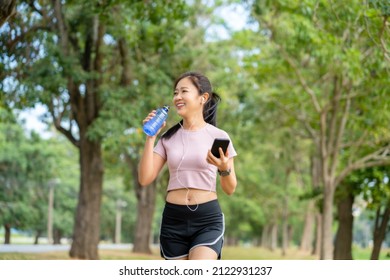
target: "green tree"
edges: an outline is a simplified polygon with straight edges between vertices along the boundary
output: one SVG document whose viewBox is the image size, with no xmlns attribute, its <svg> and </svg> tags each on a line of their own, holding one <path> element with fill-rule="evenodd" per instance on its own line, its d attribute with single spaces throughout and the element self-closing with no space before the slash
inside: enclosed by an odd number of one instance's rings
<svg viewBox="0 0 390 280">
<path fill-rule="evenodd" d="M 41 2 L 21 1 L 18 7 L 21 15 L 6 28 L 6 33 L 1 39 L 2 56 L 1 60 L 8 76 L 1 85 L 10 103 L 20 107 L 31 106 L 38 102 L 47 106 L 53 124 L 79 151 L 80 173 L 80 189 L 74 229 L 73 241 L 70 253 L 71 257 L 83 259 L 98 259 L 97 245 L 99 241 L 100 210 L 104 169 L 102 154 L 102 141 L 106 135 L 97 123 L 97 119 L 108 117 L 104 113 L 110 110 L 116 110 L 118 105 L 130 107 L 134 113 L 139 108 L 135 102 L 137 89 L 131 90 L 132 86 L 149 79 L 154 75 L 141 67 L 146 64 L 139 65 L 143 74 L 140 81 L 133 79 L 130 66 L 132 62 L 126 54 L 128 50 L 128 44 L 136 44 L 141 36 L 154 43 L 153 50 L 157 52 L 173 46 L 175 35 L 170 33 L 170 26 L 164 30 L 164 36 L 155 37 L 157 32 L 153 28 L 159 24 L 163 27 L 166 19 L 173 15 L 173 20 L 179 15 L 183 5 L 180 0 L 168 5 L 150 5 L 143 1 L 83 1 L 79 2 L 47 1 Z M 126 103 L 108 103 L 121 94 L 119 102 L 126 98 Z M 143 57 L 141 48 L 137 48 L 134 56 Z M 132 114 L 127 113 L 128 120 L 132 118 Z M 148 23 L 153 20 L 157 22 L 153 25 Z"/>
<path fill-rule="evenodd" d="M 363 196 L 367 202 L 367 209 L 375 213 L 373 216 L 374 220 L 373 231 L 373 246 L 370 260 L 378 260 L 382 244 L 386 237 L 386 236 L 390 229 L 390 192 L 389 167 L 376 167 L 365 170 L 364 175 L 366 175 L 362 185 L 363 185 Z"/>
<path fill-rule="evenodd" d="M 342 188 L 337 190 L 335 200 L 338 206 L 338 228 L 335 241 L 335 246 L 334 259 L 352 259 L 353 222 L 354 224 L 353 210 L 356 198 L 362 198 L 365 204 L 364 211 L 368 212 L 374 221 L 373 225 L 372 234 L 373 245 L 371 259 L 378 259 L 382 244 L 389 229 L 390 210 L 389 203 L 389 191 L 388 166 L 363 169 L 352 173 L 342 182 Z"/>
<path fill-rule="evenodd" d="M 56 128 L 68 138 L 80 151 L 80 164 L 81 174 L 79 200 L 77 211 L 72 248 L 70 253 L 72 257 L 98 259 L 97 246 L 99 239 L 99 233 L 98 229 L 103 172 L 103 164 L 101 158 L 100 141 L 92 140 L 87 136 L 88 128 L 98 116 L 102 105 L 102 100 L 98 93 L 99 87 L 102 82 L 103 62 L 103 38 L 106 21 L 99 12 L 98 3 L 76 3 L 56 1 L 39 3 L 24 1 L 18 6 L 23 16 L 10 25 L 8 36 L 3 37 L 2 44 L 3 52 L 2 61 L 14 63 L 15 67 L 6 66 L 9 73 L 17 73 L 16 79 L 11 82 L 15 85 L 14 91 L 8 90 L 8 96 L 17 102 L 17 106 L 30 106 L 36 102 L 40 102 L 46 105 Z M 14 48 L 18 44 L 19 48 Z"/>
<path fill-rule="evenodd" d="M 54 244 L 60 244 L 62 237 L 72 238 L 73 234 L 74 218 L 74 214 L 77 206 L 78 192 L 80 173 L 78 158 L 78 150 L 61 135 L 56 134 L 50 139 L 46 140 L 46 144 L 52 153 L 54 158 L 53 165 L 53 173 L 50 180 L 55 180 L 54 190 L 53 221 L 53 240 Z M 44 186 L 46 193 L 47 194 L 48 185 L 47 181 Z M 48 199 L 46 194 L 45 198 Z"/>
<path fill-rule="evenodd" d="M 5 237 L 4 244 L 11 244 L 11 227 L 24 227 L 26 224 L 27 214 L 29 210 L 27 205 L 29 197 L 28 192 L 26 171 L 28 164 L 28 160 L 26 156 L 25 149 L 29 146 L 22 129 L 17 123 L 12 113 L 3 106 L 0 109 L 0 131 L 0 147 L 1 151 L 0 158 L 0 221 L 5 230 Z"/>
<path fill-rule="evenodd" d="M 36 241 L 37 244 L 39 238 L 46 230 L 47 223 L 48 197 L 47 182 L 56 175 L 56 171 L 62 169 L 58 164 L 62 159 L 56 160 L 57 155 L 52 141 L 43 140 L 34 132 L 28 135 L 24 133 L 21 125 L 16 122 L 16 118 L 13 117 L 9 119 L 2 118 L 0 125 L 2 133 L 1 143 L 2 153 L 0 160 L 1 164 L 1 183 L 0 200 L 2 204 L 1 217 L 1 221 L 6 230 L 6 236 L 5 243 L 10 243 L 10 232 L 11 226 L 20 230 L 27 230 L 35 233 Z M 3 113 L 7 112 L 1 108 Z M 10 111 L 8 114 L 13 115 Z"/>
<path fill-rule="evenodd" d="M 385 87 L 388 70 L 383 61 L 384 55 L 382 51 L 369 35 L 366 25 L 368 21 L 371 34 L 379 34 L 381 28 L 387 29 L 387 25 L 382 25 L 380 10 L 367 6 L 362 6 L 357 0 L 347 4 L 324 1 L 294 1 L 288 3 L 284 1 L 265 2 L 255 1 L 253 8 L 253 18 L 259 22 L 263 45 L 260 53 L 253 55 L 251 61 L 260 60 L 263 64 L 249 67 L 254 72 L 272 68 L 272 74 L 280 80 L 270 80 L 269 92 L 286 112 L 293 115 L 301 123 L 307 134 L 312 140 L 321 163 L 321 180 L 323 187 L 323 209 L 321 255 L 322 260 L 332 258 L 332 244 L 333 204 L 335 189 L 345 177 L 354 170 L 372 166 L 389 164 L 389 132 L 387 124 L 389 119 L 388 108 L 388 92 Z M 265 83 L 260 78 L 258 83 Z M 367 127 L 367 122 L 372 124 Z"/>
</svg>

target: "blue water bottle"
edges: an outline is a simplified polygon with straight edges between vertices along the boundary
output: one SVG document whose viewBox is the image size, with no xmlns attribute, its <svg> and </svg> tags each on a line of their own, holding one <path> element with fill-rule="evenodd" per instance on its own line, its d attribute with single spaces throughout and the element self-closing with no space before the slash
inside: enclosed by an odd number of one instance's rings
<svg viewBox="0 0 390 280">
<path fill-rule="evenodd" d="M 156 109 L 156 115 L 150 120 L 143 125 L 143 132 L 149 136 L 154 136 L 158 131 L 161 127 L 168 116 L 169 106 L 166 105 L 161 108 Z"/>
</svg>

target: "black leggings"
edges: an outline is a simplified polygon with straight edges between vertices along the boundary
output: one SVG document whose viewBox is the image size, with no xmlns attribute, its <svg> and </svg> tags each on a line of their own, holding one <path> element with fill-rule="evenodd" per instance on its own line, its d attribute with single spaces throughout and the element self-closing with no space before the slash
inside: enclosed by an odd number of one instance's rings
<svg viewBox="0 0 390 280">
<path fill-rule="evenodd" d="M 199 246 L 205 246 L 214 250 L 217 254 L 220 260 L 223 243 L 223 236 L 225 228 L 224 216 L 219 205 L 218 200 L 213 200 L 202 204 L 189 206 L 192 210 L 197 209 L 193 212 L 185 205 L 178 205 L 167 202 L 162 215 L 162 220 L 160 234 L 160 246 L 161 256 L 165 259 L 177 259 L 187 257 L 191 250 Z"/>
</svg>

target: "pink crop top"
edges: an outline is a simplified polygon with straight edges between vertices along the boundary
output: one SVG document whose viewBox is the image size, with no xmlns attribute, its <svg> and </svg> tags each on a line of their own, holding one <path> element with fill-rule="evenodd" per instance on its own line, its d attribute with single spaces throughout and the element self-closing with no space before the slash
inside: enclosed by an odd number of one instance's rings
<svg viewBox="0 0 390 280">
<path fill-rule="evenodd" d="M 195 131 L 184 130 L 182 127 L 169 139 L 160 139 L 154 149 L 154 152 L 158 154 L 167 161 L 170 176 L 167 191 L 184 188 L 192 188 L 216 192 L 216 181 L 217 167 L 206 162 L 207 151 L 210 149 L 215 138 L 230 138 L 226 132 L 212 125 L 208 124 L 202 128 Z M 236 156 L 237 154 L 231 141 L 228 147 L 229 158 Z"/>
</svg>

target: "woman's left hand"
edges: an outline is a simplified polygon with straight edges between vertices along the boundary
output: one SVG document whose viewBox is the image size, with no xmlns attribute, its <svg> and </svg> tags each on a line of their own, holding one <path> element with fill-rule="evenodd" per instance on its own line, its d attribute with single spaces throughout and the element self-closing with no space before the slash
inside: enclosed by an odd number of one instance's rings
<svg viewBox="0 0 390 280">
<path fill-rule="evenodd" d="M 210 164 L 211 164 L 215 165 L 218 169 L 219 170 L 224 171 L 222 170 L 227 170 L 229 169 L 228 162 L 229 162 L 228 151 L 226 151 L 226 154 L 224 154 L 222 148 L 219 148 L 219 150 L 220 158 L 215 157 L 211 152 L 211 150 L 208 150 L 206 161 Z"/>
</svg>

